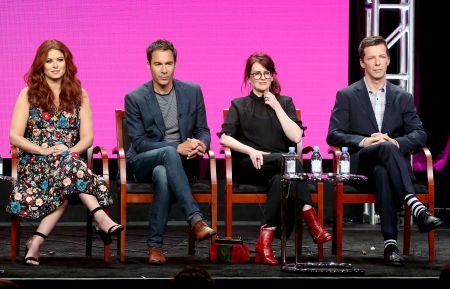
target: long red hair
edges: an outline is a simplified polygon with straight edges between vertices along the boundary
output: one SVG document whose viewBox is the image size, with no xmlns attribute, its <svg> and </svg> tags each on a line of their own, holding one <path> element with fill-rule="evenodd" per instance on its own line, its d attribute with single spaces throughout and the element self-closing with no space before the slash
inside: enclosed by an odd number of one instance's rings
<svg viewBox="0 0 450 289">
<path fill-rule="evenodd" d="M 44 69 L 44 65 L 47 59 L 49 51 L 53 49 L 61 51 L 64 56 L 66 66 L 66 70 L 61 83 L 61 91 L 59 97 L 59 106 L 58 110 L 63 111 L 74 112 L 77 107 L 81 105 L 82 95 L 82 89 L 80 80 L 76 76 L 77 72 L 77 68 L 74 63 L 72 54 L 66 45 L 60 41 L 56 40 L 46 40 L 39 46 L 32 64 L 25 76 L 25 81 L 28 87 L 28 100 L 31 105 L 35 106 L 47 111 L 55 111 L 54 96 L 45 78 Z"/>
</svg>

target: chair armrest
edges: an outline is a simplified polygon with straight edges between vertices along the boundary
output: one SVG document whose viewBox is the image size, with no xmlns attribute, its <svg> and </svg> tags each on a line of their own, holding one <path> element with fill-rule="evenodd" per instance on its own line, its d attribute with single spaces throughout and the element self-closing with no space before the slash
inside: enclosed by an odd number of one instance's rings
<svg viewBox="0 0 450 289">
<path fill-rule="evenodd" d="M 210 171 L 211 185 L 217 185 L 217 175 L 216 164 L 216 160 L 214 151 L 210 149 L 210 150 L 207 151 L 207 154 L 209 158 L 210 166 Z"/>
<path fill-rule="evenodd" d="M 300 161 L 303 166 L 303 155 L 310 153 L 314 151 L 313 147 L 309 146 L 305 146 L 307 147 L 302 148 L 301 153 L 298 154 L 299 161 Z M 300 152 L 299 150 L 296 151 Z"/>
<path fill-rule="evenodd" d="M 89 149 L 88 151 L 88 156 L 89 166 L 92 171 L 93 169 L 93 155 L 100 154 L 102 159 L 102 175 L 109 189 L 110 182 L 109 175 L 109 166 L 108 159 L 109 159 L 107 151 L 104 147 L 99 146 L 95 146 L 95 147 Z M 89 152 L 90 149 L 91 152 Z"/>
<path fill-rule="evenodd" d="M 220 151 L 221 151 L 221 153 L 225 155 L 225 167 L 226 171 L 225 172 L 226 180 L 226 184 L 232 186 L 232 158 L 231 149 L 228 147 L 222 147 Z"/>
<path fill-rule="evenodd" d="M 127 178 L 126 173 L 126 158 L 125 151 L 123 147 L 114 147 L 112 151 L 112 153 L 117 155 L 118 168 L 120 175 L 120 185 L 122 185 L 126 186 L 126 182 Z"/>
<path fill-rule="evenodd" d="M 432 156 L 430 151 L 427 147 L 423 146 L 420 150 L 414 153 L 414 154 L 423 153 L 426 159 L 426 170 L 428 186 L 431 187 L 431 186 L 434 187 L 434 180 L 433 165 Z"/>
<path fill-rule="evenodd" d="M 336 173 L 338 172 L 338 166 L 340 155 L 341 155 L 341 151 L 339 147 L 336 147 L 332 146 L 334 147 L 329 147 L 328 152 L 328 153 L 333 155 L 333 172 Z"/>
<path fill-rule="evenodd" d="M 304 147 L 301 152 L 303 153 L 301 154 L 307 154 L 314 151 L 313 147 L 309 146 L 305 147 Z"/>
<path fill-rule="evenodd" d="M 11 177 L 15 180 L 17 180 L 18 162 L 18 150 L 16 146 L 11 146 Z"/>
</svg>

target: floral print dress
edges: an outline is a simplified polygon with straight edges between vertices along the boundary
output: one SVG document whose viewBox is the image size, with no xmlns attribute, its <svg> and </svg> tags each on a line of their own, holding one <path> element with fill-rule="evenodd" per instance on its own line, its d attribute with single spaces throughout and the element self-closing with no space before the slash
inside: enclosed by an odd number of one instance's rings
<svg viewBox="0 0 450 289">
<path fill-rule="evenodd" d="M 49 214 L 62 205 L 68 195 L 83 193 L 94 195 L 101 206 L 108 206 L 112 204 L 112 200 L 109 194 L 105 181 L 100 176 L 94 175 L 77 153 L 68 151 L 58 155 L 38 155 L 19 150 L 18 155 L 18 179 L 14 184 L 7 208 L 7 212 L 28 219 L 39 219 Z M 45 148 L 53 146 L 59 143 L 66 145 L 69 149 L 75 145 L 79 138 L 79 131 L 80 121 L 78 116 L 79 108 L 73 113 L 63 111 L 53 113 L 44 111 L 36 107 L 31 107 L 25 133 L 25 137 L 33 143 Z"/>
</svg>

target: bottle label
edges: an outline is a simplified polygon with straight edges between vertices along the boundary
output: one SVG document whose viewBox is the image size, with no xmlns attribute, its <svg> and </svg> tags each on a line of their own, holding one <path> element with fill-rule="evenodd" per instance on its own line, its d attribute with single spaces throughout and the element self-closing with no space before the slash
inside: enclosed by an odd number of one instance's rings
<svg viewBox="0 0 450 289">
<path fill-rule="evenodd" d="M 348 161 L 340 161 L 340 173 L 343 174 L 349 174 L 350 172 L 350 162 Z"/>
<path fill-rule="evenodd" d="M 322 172 L 322 162 L 319 160 L 312 160 L 311 163 L 311 170 L 313 174 L 321 174 Z"/>
<path fill-rule="evenodd" d="M 286 160 L 286 174 L 295 174 L 296 172 L 296 164 L 295 160 Z"/>
</svg>

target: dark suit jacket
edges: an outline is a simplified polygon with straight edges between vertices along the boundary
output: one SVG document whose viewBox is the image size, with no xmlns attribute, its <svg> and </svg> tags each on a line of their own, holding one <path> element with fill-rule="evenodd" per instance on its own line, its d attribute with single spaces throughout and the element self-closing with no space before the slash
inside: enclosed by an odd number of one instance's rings
<svg viewBox="0 0 450 289">
<path fill-rule="evenodd" d="M 131 144 L 126 156 L 128 160 L 137 154 L 147 151 L 167 146 L 172 146 L 177 147 L 177 143 L 164 142 L 165 129 L 165 125 L 159 105 L 153 90 L 152 80 L 140 86 L 129 93 L 125 97 L 125 117 Z M 207 124 L 205 106 L 202 92 L 200 87 L 196 84 L 174 80 L 174 88 L 176 93 L 178 116 L 178 122 L 182 143 L 188 138 L 195 138 L 200 140 L 209 148 L 211 139 L 210 135 L 210 131 Z"/>
<path fill-rule="evenodd" d="M 361 80 L 337 92 L 335 104 L 330 119 L 327 141 L 329 145 L 338 147 L 347 146 L 352 154 L 351 162 L 353 174 L 357 171 L 358 158 L 359 144 L 365 137 L 369 137 L 372 133 L 379 132 L 375 116 L 364 80 Z M 422 123 L 417 115 L 412 95 L 399 87 L 387 81 L 386 88 L 386 104 L 381 131 L 382 133 L 386 133 L 398 142 L 401 154 L 406 156 L 410 151 L 415 150 L 425 145 L 427 139 L 427 135 L 422 127 Z"/>
</svg>

